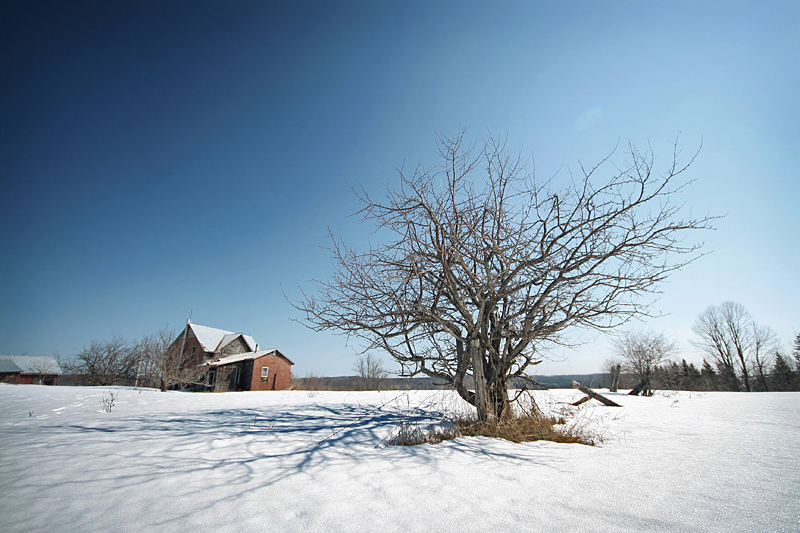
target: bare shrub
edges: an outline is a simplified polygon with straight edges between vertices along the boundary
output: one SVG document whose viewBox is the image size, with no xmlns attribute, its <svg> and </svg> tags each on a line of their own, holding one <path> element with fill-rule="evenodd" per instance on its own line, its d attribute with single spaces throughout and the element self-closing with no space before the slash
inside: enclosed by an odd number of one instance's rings
<svg viewBox="0 0 800 533">
<path fill-rule="evenodd" d="M 115 401 L 119 395 L 119 392 L 108 391 L 106 396 L 105 394 L 101 401 L 104 412 L 111 412 L 115 405 Z"/>
<path fill-rule="evenodd" d="M 408 421 L 404 421 L 397 425 L 397 432 L 385 441 L 387 445 L 398 446 L 413 446 L 423 444 L 437 444 L 446 440 L 451 440 L 463 436 L 457 425 L 451 422 L 435 424 L 431 424 L 426 427 L 421 427 L 417 424 Z"/>
</svg>

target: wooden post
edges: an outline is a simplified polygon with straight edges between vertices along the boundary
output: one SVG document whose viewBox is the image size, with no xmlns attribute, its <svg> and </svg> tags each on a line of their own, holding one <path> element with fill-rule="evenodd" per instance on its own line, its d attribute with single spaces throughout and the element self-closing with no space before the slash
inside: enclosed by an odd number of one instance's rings
<svg viewBox="0 0 800 533">
<path fill-rule="evenodd" d="M 483 422 L 487 422 L 486 399 L 486 385 L 483 370 L 483 358 L 480 352 L 480 341 L 476 339 L 470 340 L 470 349 L 476 393 L 476 404 L 479 421 Z"/>
<path fill-rule="evenodd" d="M 612 366 L 611 371 L 611 383 L 610 392 L 617 392 L 621 370 L 621 365 L 617 364 Z"/>
</svg>

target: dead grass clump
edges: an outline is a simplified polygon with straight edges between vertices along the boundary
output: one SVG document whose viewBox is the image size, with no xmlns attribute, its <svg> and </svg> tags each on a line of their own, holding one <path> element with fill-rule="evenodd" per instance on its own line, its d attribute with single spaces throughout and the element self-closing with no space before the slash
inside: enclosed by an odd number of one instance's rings
<svg viewBox="0 0 800 533">
<path fill-rule="evenodd" d="M 486 422 L 480 422 L 475 414 L 463 414 L 452 420 L 464 436 L 483 436 L 508 440 L 516 443 L 543 440 L 561 443 L 577 443 L 592 446 L 603 443 L 603 437 L 594 428 L 593 421 L 583 412 L 571 406 L 557 408 L 551 406 L 543 410 L 538 405 L 533 395 L 528 390 L 526 394 L 519 393 L 501 418 L 492 417 Z"/>
<path fill-rule="evenodd" d="M 517 443 L 543 440 L 560 443 L 575 443 L 593 446 L 602 443 L 602 436 L 588 428 L 588 424 L 568 423 L 564 416 L 545 416 L 539 413 L 517 413 L 499 420 L 492 416 L 488 422 L 480 422 L 474 414 L 470 415 L 464 414 L 450 417 L 447 422 L 433 429 L 406 422 L 399 424 L 396 431 L 390 438 L 386 439 L 385 444 L 393 446 L 413 446 L 423 444 L 434 444 L 464 436 L 482 436 L 494 438 L 500 438 Z"/>
<path fill-rule="evenodd" d="M 423 425 L 410 421 L 408 417 L 396 426 L 395 430 L 381 444 L 397 446 L 412 446 L 422 444 L 434 444 L 464 436 L 480 436 L 503 439 L 517 443 L 543 440 L 560 443 L 575 443 L 593 446 L 604 443 L 605 437 L 597 417 L 592 417 L 590 411 L 559 402 L 539 407 L 532 393 L 526 390 L 526 394 L 519 394 L 512 400 L 501 419 L 490 415 L 488 422 L 480 422 L 474 410 L 467 410 L 452 407 L 443 410 L 451 413 L 438 423 Z"/>
<path fill-rule="evenodd" d="M 550 417 L 539 414 L 524 413 L 520 414 L 515 413 L 513 416 L 505 417 L 501 419 L 493 418 L 484 423 L 473 416 L 464 416 L 454 421 L 456 425 L 464 436 L 483 436 L 508 440 L 516 443 L 543 440 L 561 443 L 576 443 L 595 446 L 597 437 L 589 432 L 583 431 L 580 426 L 568 425 L 563 417 Z"/>
<path fill-rule="evenodd" d="M 446 440 L 452 440 L 462 435 L 457 426 L 453 423 L 446 421 L 436 424 L 432 424 L 425 427 L 409 422 L 403 422 L 398 425 L 397 430 L 390 438 L 386 439 L 385 444 L 393 446 L 413 446 L 423 444 L 437 444 Z"/>
</svg>

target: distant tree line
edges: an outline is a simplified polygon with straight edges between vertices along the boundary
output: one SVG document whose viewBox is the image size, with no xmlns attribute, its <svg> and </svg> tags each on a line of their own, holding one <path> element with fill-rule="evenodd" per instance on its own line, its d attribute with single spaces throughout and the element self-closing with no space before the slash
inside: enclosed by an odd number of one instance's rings
<svg viewBox="0 0 800 533">
<path fill-rule="evenodd" d="M 711 306 L 701 313 L 692 329 L 695 334 L 693 344 L 706 355 L 700 368 L 683 360 L 677 362 L 674 357 L 677 352 L 676 344 L 661 334 L 645 331 L 623 333 L 614 341 L 614 356 L 606 361 L 604 370 L 610 382 L 615 368 L 622 368 L 618 387 L 634 389 L 650 396 L 653 390 L 666 389 L 717 391 L 800 391 L 800 334 L 796 335 L 789 352 L 783 349 L 776 333 L 769 327 L 756 323 L 744 307 L 738 303 L 727 301 L 718 306 Z"/>
<path fill-rule="evenodd" d="M 726 368 L 721 368 L 708 362 L 705 358 L 699 369 L 692 363 L 687 363 L 684 359 L 679 362 L 671 362 L 655 367 L 652 371 L 650 382 L 650 390 L 721 391 L 744 391 L 740 378 L 736 377 L 737 382 L 734 383 Z M 768 373 L 756 382 L 751 390 L 756 392 L 771 391 L 800 391 L 800 366 L 795 359 L 791 365 L 789 360 L 778 352 Z M 619 388 L 624 389 L 632 389 L 641 381 L 638 376 L 630 372 L 624 372 L 620 375 Z M 610 381 L 610 374 L 605 374 L 604 386 L 608 388 Z"/>
</svg>

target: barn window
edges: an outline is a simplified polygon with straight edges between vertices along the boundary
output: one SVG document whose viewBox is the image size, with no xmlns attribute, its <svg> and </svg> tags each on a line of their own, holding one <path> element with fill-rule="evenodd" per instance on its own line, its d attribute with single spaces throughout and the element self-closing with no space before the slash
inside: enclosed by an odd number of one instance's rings
<svg viewBox="0 0 800 533">
<path fill-rule="evenodd" d="M 261 372 L 261 381 L 262 383 L 266 383 L 269 375 L 269 367 L 264 366 L 266 367 L 262 367 Z"/>
</svg>

